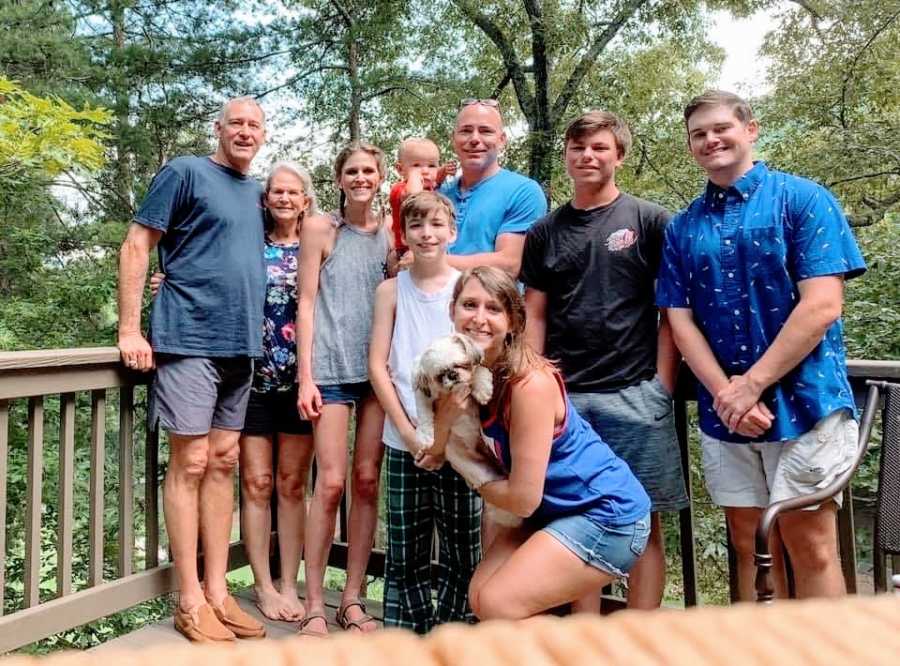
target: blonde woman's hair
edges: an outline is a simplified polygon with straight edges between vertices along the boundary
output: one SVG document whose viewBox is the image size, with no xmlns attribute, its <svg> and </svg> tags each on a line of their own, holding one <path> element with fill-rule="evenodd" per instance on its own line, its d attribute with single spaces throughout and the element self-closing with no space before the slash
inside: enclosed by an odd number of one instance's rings
<svg viewBox="0 0 900 666">
<path fill-rule="evenodd" d="M 453 308 L 466 284 L 473 279 L 478 281 L 487 293 L 499 302 L 509 320 L 509 330 L 504 341 L 503 350 L 493 367 L 494 385 L 494 397 L 491 404 L 495 407 L 502 406 L 502 410 L 498 414 L 506 426 L 509 422 L 509 390 L 515 384 L 526 379 L 533 371 L 546 369 L 555 373 L 558 372 L 553 363 L 534 350 L 525 340 L 526 314 L 524 300 L 520 293 L 514 280 L 504 271 L 495 267 L 479 266 L 464 271 L 459 278 L 454 289 L 451 303 Z"/>
</svg>

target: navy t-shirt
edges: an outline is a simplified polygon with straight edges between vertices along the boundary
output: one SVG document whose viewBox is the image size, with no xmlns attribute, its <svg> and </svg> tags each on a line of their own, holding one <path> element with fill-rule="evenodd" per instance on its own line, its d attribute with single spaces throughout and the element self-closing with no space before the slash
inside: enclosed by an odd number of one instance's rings
<svg viewBox="0 0 900 666">
<path fill-rule="evenodd" d="M 161 271 L 167 275 L 153 304 L 150 321 L 151 340 L 154 351 L 182 355 L 212 357 L 260 356 L 262 348 L 262 326 L 266 279 L 264 256 L 263 210 L 261 203 L 262 188 L 256 180 L 204 157 L 179 157 L 168 162 L 155 176 L 134 221 L 164 232 L 158 246 Z"/>
</svg>

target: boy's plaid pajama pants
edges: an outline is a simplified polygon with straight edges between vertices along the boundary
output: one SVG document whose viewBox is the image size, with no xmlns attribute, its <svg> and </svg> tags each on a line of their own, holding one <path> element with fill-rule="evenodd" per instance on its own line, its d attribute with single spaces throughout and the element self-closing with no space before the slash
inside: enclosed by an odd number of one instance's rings
<svg viewBox="0 0 900 666">
<path fill-rule="evenodd" d="M 471 621 L 473 617 L 468 602 L 468 585 L 481 556 L 481 499 L 447 463 L 435 473 L 415 467 L 412 454 L 386 447 L 387 542 L 384 602 L 384 625 L 408 628 L 418 633 L 425 633 L 437 624 L 452 621 Z M 439 545 L 439 565 L 437 575 L 437 607 L 432 602 L 431 554 L 435 527 Z"/>
</svg>

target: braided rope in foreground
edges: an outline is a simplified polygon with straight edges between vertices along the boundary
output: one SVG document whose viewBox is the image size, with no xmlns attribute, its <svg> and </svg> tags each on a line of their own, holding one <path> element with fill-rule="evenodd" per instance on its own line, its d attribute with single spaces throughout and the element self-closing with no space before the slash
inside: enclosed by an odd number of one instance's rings
<svg viewBox="0 0 900 666">
<path fill-rule="evenodd" d="M 709 607 L 684 611 L 622 612 L 606 618 L 581 616 L 565 618 L 541 617 L 520 623 L 497 621 L 474 626 L 444 625 L 423 638 L 402 630 L 383 630 L 370 635 L 342 634 L 330 639 L 296 638 L 280 641 L 247 641 L 234 646 L 165 645 L 140 651 L 59 654 L 43 658 L 15 657 L 0 660 L 1 666 L 193 666 L 204 663 L 219 666 L 469 666 L 601 666 L 624 664 L 631 666 L 684 665 L 778 666 L 847 664 L 896 666 L 900 653 L 900 596 L 881 596 L 779 603 L 768 607 L 746 604 L 725 608 Z"/>
</svg>

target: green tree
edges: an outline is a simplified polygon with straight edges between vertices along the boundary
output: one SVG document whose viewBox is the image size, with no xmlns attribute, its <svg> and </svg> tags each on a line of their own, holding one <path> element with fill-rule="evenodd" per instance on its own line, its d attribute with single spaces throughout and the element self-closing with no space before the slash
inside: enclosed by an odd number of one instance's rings
<svg viewBox="0 0 900 666">
<path fill-rule="evenodd" d="M 498 60 L 502 74 L 494 93 L 511 83 L 519 109 L 528 127 L 528 173 L 550 190 L 558 135 L 570 115 L 576 97 L 588 88 L 591 72 L 608 73 L 617 58 L 626 53 L 633 55 L 656 43 L 690 34 L 697 46 L 688 55 L 695 64 L 703 61 L 706 42 L 700 30 L 704 25 L 701 11 L 707 7 L 727 7 L 744 13 L 765 3 L 742 0 L 702 3 L 689 1 L 667 2 L 651 0 L 607 0 L 591 3 L 556 0 L 499 0 L 476 2 L 472 0 L 451 0 L 448 15 L 457 14 L 477 27 L 483 34 L 483 41 L 469 45 L 473 52 L 491 49 Z M 608 91 L 595 90 L 594 101 L 608 108 L 615 95 Z"/>
<path fill-rule="evenodd" d="M 761 100 L 760 109 L 765 127 L 761 147 L 768 159 L 780 167 L 806 175 L 827 185 L 839 196 L 855 226 L 883 222 L 897 224 L 900 204 L 900 61 L 897 57 L 897 45 L 900 41 L 900 0 L 843 2 L 819 0 L 806 3 L 808 10 L 792 9 L 781 14 L 779 27 L 768 36 L 763 50 L 773 63 L 769 73 L 773 90 Z"/>
<path fill-rule="evenodd" d="M 0 217 L 4 232 L 0 237 L 0 349 L 14 349 L 33 345 L 32 339 L 41 328 L 40 318 L 71 311 L 69 307 L 53 311 L 58 304 L 57 298 L 48 298 L 48 292 L 60 287 L 59 272 L 50 269 L 49 260 L 61 261 L 71 229 L 55 214 L 49 191 L 54 177 L 65 172 L 76 178 L 85 177 L 101 168 L 105 160 L 104 138 L 110 115 L 106 110 L 86 107 L 79 110 L 57 98 L 32 95 L 10 80 L 0 76 Z M 54 291 L 57 297 L 65 295 L 65 290 Z"/>
</svg>

